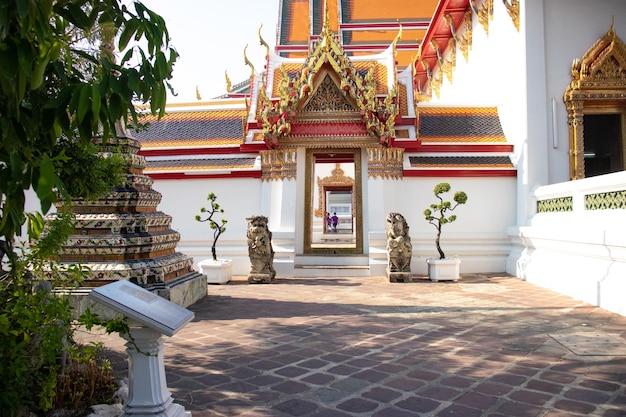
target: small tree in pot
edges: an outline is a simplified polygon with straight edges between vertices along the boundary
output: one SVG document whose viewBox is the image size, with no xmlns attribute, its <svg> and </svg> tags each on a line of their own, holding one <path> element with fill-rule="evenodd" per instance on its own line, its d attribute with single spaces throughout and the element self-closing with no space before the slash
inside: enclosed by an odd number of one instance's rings
<svg viewBox="0 0 626 417">
<path fill-rule="evenodd" d="M 213 240 L 211 249 L 212 255 L 212 259 L 207 259 L 197 263 L 201 273 L 207 277 L 207 283 L 211 283 L 224 284 L 230 281 L 232 277 L 232 271 L 233 259 L 218 259 L 216 251 L 217 242 L 219 238 L 226 230 L 226 226 L 227 220 L 223 219 L 219 221 L 213 217 L 224 212 L 217 200 L 217 196 L 213 193 L 209 193 L 207 199 L 210 203 L 209 208 L 201 207 L 200 214 L 195 216 L 196 221 L 201 222 L 208 222 L 210 227 L 213 231 Z"/>
<path fill-rule="evenodd" d="M 217 262 L 216 246 L 219 238 L 226 230 L 227 219 L 221 219 L 221 224 L 212 217 L 218 213 L 224 213 L 224 211 L 216 201 L 218 197 L 212 192 L 208 194 L 207 199 L 210 203 L 210 207 L 208 208 L 202 207 L 200 210 L 201 214 L 195 216 L 196 221 L 201 222 L 208 222 L 210 227 L 213 231 L 213 239 L 211 251 L 212 251 L 212 259 Z M 208 217 L 203 218 L 203 215 Z"/>
<path fill-rule="evenodd" d="M 442 261 L 446 259 L 445 254 L 441 248 L 440 241 L 442 229 L 443 225 L 454 222 L 458 216 L 449 213 L 459 206 L 465 204 L 468 198 L 465 192 L 461 191 L 457 191 L 454 195 L 453 202 L 444 200 L 442 194 L 450 191 L 451 187 L 449 183 L 443 182 L 435 186 L 433 192 L 438 202 L 430 205 L 424 212 L 425 219 L 436 228 L 437 232 L 435 240 L 436 248 L 439 254 L 439 260 L 428 259 L 429 269 L 429 273 L 431 280 L 436 281 L 443 279 L 447 279 L 458 280 L 458 260 L 456 263 L 456 271 L 449 275 L 445 272 L 443 276 L 438 276 L 434 270 L 434 266 L 438 261 Z"/>
</svg>

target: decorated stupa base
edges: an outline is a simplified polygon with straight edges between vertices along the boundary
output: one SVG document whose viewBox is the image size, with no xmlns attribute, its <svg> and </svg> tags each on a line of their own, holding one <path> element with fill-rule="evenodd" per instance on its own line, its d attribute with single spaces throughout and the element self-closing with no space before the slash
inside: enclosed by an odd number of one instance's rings
<svg viewBox="0 0 626 417">
<path fill-rule="evenodd" d="M 191 305 L 206 295 L 207 291 L 206 277 L 193 269 L 193 258 L 175 250 L 181 235 L 171 228 L 172 217 L 156 210 L 162 196 L 152 188 L 153 180 L 144 174 L 145 158 L 137 154 L 141 145 L 120 128 L 117 137 L 104 143 L 97 139 L 103 154 L 108 155 L 119 152 L 127 165 L 126 180 L 124 185 L 115 188 L 107 195 L 96 201 L 77 199 L 72 200 L 72 208 L 76 215 L 74 232 L 61 249 L 56 259 L 61 270 L 80 265 L 87 271 L 79 288 L 67 289 L 57 287 L 57 292 L 63 292 L 70 295 L 70 302 L 77 317 L 88 309 L 101 310 L 86 297 L 92 288 L 121 280 L 128 280 L 183 307 Z M 102 310 L 97 313 L 106 318 L 114 313 Z M 57 214 L 46 216 L 46 221 L 52 221 Z"/>
</svg>

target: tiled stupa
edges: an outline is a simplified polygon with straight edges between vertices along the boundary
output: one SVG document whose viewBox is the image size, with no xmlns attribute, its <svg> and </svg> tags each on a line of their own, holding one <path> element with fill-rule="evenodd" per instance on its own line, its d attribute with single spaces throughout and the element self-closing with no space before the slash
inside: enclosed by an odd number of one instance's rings
<svg viewBox="0 0 626 417">
<path fill-rule="evenodd" d="M 72 304 L 79 314 L 89 307 L 93 309 L 92 302 L 83 296 L 89 294 L 90 288 L 121 280 L 131 281 L 177 304 L 185 307 L 194 303 L 206 295 L 207 291 L 206 277 L 193 269 L 193 259 L 175 250 L 181 235 L 170 228 L 172 217 L 156 209 L 163 196 L 152 188 L 153 180 L 142 172 L 146 165 L 144 156 L 137 155 L 141 144 L 121 129 L 117 137 L 101 145 L 104 153 L 109 155 L 114 152 L 120 153 L 127 163 L 126 184 L 115 188 L 105 197 L 95 201 L 77 199 L 71 200 L 75 216 L 75 231 L 60 251 L 58 259 L 62 265 L 79 263 L 89 268 L 90 272 L 81 289 L 73 291 Z M 54 214 L 46 218 L 51 221 Z"/>
</svg>

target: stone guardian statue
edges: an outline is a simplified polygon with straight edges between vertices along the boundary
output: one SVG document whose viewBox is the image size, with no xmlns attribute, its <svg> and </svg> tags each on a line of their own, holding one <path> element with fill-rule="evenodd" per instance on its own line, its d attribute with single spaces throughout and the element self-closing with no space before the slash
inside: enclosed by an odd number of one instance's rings
<svg viewBox="0 0 626 417">
<path fill-rule="evenodd" d="M 251 270 L 248 279 L 249 284 L 258 283 L 271 283 L 275 278 L 276 272 L 273 266 L 274 253 L 271 241 L 272 235 L 268 228 L 268 217 L 261 215 L 254 215 L 247 218 L 248 223 L 247 232 L 248 249 L 251 265 Z"/>
<path fill-rule="evenodd" d="M 411 282 L 411 271 L 410 266 L 412 254 L 412 243 L 408 233 L 409 227 L 403 215 L 399 213 L 392 212 L 387 215 L 386 224 L 388 263 L 387 274 L 390 282 Z"/>
</svg>

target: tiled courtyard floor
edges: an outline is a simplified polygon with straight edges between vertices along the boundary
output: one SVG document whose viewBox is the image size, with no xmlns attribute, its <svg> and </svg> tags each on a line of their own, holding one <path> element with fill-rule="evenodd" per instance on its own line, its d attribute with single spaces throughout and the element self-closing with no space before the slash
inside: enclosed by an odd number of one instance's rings
<svg viewBox="0 0 626 417">
<path fill-rule="evenodd" d="M 274 284 L 249 285 L 244 277 L 237 277 L 227 285 L 208 286 L 208 296 L 189 308 L 196 318 L 171 338 L 165 337 L 165 364 L 167 383 L 175 401 L 196 417 L 231 416 L 320 417 L 364 416 L 383 417 L 433 416 L 448 417 L 504 417 L 626 416 L 626 318 L 505 275 L 465 275 L 458 283 L 421 280 L 411 283 L 390 283 L 384 278 L 278 278 Z M 126 370 L 124 346 L 119 336 L 96 336 L 111 349 L 115 367 Z"/>
</svg>

